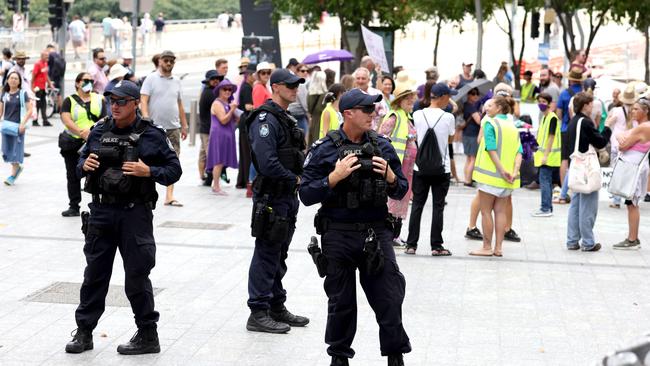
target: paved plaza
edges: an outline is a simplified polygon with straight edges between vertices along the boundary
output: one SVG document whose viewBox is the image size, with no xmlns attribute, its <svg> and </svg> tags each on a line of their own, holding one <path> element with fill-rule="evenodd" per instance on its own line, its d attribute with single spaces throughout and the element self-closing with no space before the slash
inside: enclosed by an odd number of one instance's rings
<svg viewBox="0 0 650 366">
<path fill-rule="evenodd" d="M 199 186 L 196 164 L 197 147 L 183 145 L 181 157 L 184 173 L 176 187 L 177 197 L 186 206 L 177 208 L 160 205 L 155 211 L 155 235 L 157 242 L 157 262 L 151 277 L 157 292 L 156 305 L 161 315 L 159 325 L 162 353 L 154 355 L 122 356 L 115 351 L 118 344 L 127 341 L 136 331 L 131 310 L 121 290 L 124 280 L 121 258 L 116 259 L 108 308 L 94 332 L 94 350 L 78 355 L 65 354 L 64 347 L 75 327 L 74 314 L 85 262 L 79 218 L 63 218 L 59 213 L 67 207 L 64 165 L 56 144 L 60 124 L 57 120 L 54 128 L 31 128 L 26 138 L 28 153 L 23 174 L 13 187 L 0 186 L 0 365 L 329 365 L 324 336 L 327 307 L 321 280 L 305 249 L 313 232 L 312 219 L 317 207 L 300 208 L 297 229 L 288 258 L 289 271 L 285 279 L 289 309 L 312 320 L 306 328 L 295 328 L 285 336 L 254 333 L 245 330 L 248 268 L 253 250 L 249 227 L 251 202 L 234 185 L 227 187 L 228 197 L 212 196 L 208 188 Z M 610 209 L 601 201 L 595 232 L 604 249 L 596 253 L 571 252 L 565 249 L 567 206 L 556 206 L 553 218 L 530 218 L 530 213 L 539 205 L 539 191 L 518 190 L 514 196 L 514 227 L 523 238 L 522 243 L 505 243 L 503 258 L 477 259 L 466 254 L 481 244 L 463 239 L 473 190 L 453 186 L 447 200 L 444 237 L 453 257 L 435 258 L 428 255 L 427 240 L 421 240 L 418 256 L 411 257 L 399 252 L 397 258 L 407 282 L 403 318 L 414 351 L 404 357 L 407 365 L 592 365 L 603 354 L 629 342 L 650 329 L 649 204 L 642 204 L 641 240 L 646 247 L 638 252 L 613 251 L 610 245 L 623 239 L 627 231 L 626 211 Z M 385 365 L 379 351 L 377 324 L 359 286 L 359 320 L 352 365 Z M 423 218 L 423 238 L 428 236 L 431 213 L 427 208 Z M 10 166 L 2 164 L 2 174 L 8 174 Z M 233 183 L 237 171 L 228 170 Z"/>
</svg>

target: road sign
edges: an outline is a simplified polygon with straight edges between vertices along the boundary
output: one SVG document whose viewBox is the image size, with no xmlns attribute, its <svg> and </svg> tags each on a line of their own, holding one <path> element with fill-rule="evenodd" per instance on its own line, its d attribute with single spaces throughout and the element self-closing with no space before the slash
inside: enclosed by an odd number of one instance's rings
<svg viewBox="0 0 650 366">
<path fill-rule="evenodd" d="M 121 11 L 125 12 L 132 13 L 135 7 L 135 2 L 138 1 L 139 3 L 139 7 L 138 12 L 151 12 L 153 8 L 154 0 L 119 0 L 119 7 Z"/>
</svg>

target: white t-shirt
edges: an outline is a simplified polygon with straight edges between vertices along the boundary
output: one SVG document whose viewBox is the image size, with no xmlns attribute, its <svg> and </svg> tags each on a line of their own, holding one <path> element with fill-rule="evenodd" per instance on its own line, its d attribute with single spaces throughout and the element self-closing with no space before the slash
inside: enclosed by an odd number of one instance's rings
<svg viewBox="0 0 650 366">
<path fill-rule="evenodd" d="M 72 39 L 75 40 L 83 40 L 85 36 L 85 23 L 79 19 L 78 19 L 71 22 L 68 27 L 70 31 Z"/>
<path fill-rule="evenodd" d="M 441 156 L 444 158 L 445 170 L 446 173 L 450 173 L 450 159 L 448 147 L 448 137 L 455 135 L 455 119 L 453 115 L 438 108 L 424 108 L 426 109 L 416 111 L 413 115 L 414 123 L 417 133 L 417 138 L 418 146 L 421 145 L 425 135 L 428 129 L 433 127 L 437 138 Z M 417 163 L 414 168 L 414 170 L 418 170 Z"/>
</svg>

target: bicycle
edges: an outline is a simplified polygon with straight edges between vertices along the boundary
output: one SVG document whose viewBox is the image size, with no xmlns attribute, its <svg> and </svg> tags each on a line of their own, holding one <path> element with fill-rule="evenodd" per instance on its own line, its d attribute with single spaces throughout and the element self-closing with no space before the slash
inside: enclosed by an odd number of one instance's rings
<svg viewBox="0 0 650 366">
<path fill-rule="evenodd" d="M 59 112 L 58 99 L 61 91 L 57 88 L 48 88 L 45 98 L 46 98 L 46 114 L 48 118 L 52 117 L 54 114 Z"/>
</svg>

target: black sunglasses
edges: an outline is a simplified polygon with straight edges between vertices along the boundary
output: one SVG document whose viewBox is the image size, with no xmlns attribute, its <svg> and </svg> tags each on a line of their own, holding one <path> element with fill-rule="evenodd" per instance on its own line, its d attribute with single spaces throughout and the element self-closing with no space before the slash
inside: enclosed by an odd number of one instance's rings
<svg viewBox="0 0 650 366">
<path fill-rule="evenodd" d="M 265 70 L 257 72 L 261 75 L 270 75 L 271 73 L 271 71 Z"/>
<path fill-rule="evenodd" d="M 306 73 L 310 70 L 306 69 L 302 69 L 298 71 L 302 73 Z"/>
<path fill-rule="evenodd" d="M 160 61 L 171 64 L 175 64 L 175 60 L 173 59 L 165 58 L 167 59 L 163 59 Z"/>
<path fill-rule="evenodd" d="M 94 83 L 94 80 L 92 79 L 82 79 L 81 81 L 85 83 Z"/>
<path fill-rule="evenodd" d="M 299 87 L 299 83 L 288 84 L 286 83 L 281 83 L 281 85 L 283 85 L 287 87 L 289 89 L 294 90 L 292 89 L 297 89 Z"/>
<path fill-rule="evenodd" d="M 119 106 L 125 106 L 128 102 L 136 100 L 134 99 L 115 99 L 111 98 L 110 100 L 110 104 L 113 105 L 115 104 Z"/>
<path fill-rule="evenodd" d="M 358 106 L 351 108 L 354 109 L 361 110 L 363 113 L 368 114 L 373 114 L 371 113 L 375 112 L 375 106 L 373 105 L 367 105 L 363 106 Z"/>
</svg>

